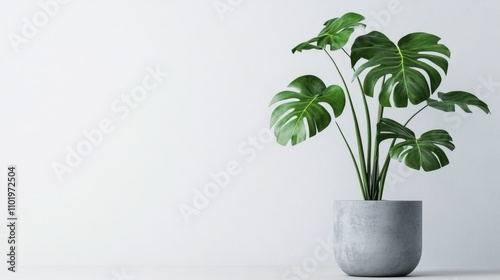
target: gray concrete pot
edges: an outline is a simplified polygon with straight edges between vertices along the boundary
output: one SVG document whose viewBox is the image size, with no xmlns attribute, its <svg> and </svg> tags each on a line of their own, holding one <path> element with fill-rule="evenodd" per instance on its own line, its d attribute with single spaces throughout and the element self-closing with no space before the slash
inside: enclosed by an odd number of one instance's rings
<svg viewBox="0 0 500 280">
<path fill-rule="evenodd" d="M 404 276 L 412 272 L 420 261 L 422 249 L 422 201 L 335 201 L 334 230 L 334 251 L 337 264 L 347 274 L 353 276 L 377 277 Z"/>
</svg>

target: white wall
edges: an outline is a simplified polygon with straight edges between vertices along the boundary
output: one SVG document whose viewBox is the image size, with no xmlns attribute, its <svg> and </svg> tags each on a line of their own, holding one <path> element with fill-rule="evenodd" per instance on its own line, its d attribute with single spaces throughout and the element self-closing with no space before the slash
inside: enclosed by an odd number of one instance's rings
<svg viewBox="0 0 500 280">
<path fill-rule="evenodd" d="M 318 242 L 332 232 L 333 220 L 332 206 L 335 199 L 360 199 L 359 189 L 347 154 L 334 127 L 296 147 L 282 147 L 266 139 L 270 110 L 267 106 L 272 96 L 301 74 L 316 74 L 330 83 L 340 83 L 325 54 L 310 52 L 292 55 L 290 48 L 318 33 L 324 21 L 350 11 L 361 13 L 394 40 L 407 33 L 421 31 L 438 34 L 452 52 L 450 71 L 442 86 L 443 91 L 458 89 L 480 93 L 494 114 L 450 115 L 429 112 L 415 120 L 415 131 L 440 127 L 449 129 L 458 148 L 449 155 L 452 164 L 434 173 L 410 173 L 394 164 L 385 199 L 424 200 L 424 265 L 449 266 L 492 266 L 500 264 L 500 195 L 498 165 L 499 81 L 499 4 L 493 1 L 282 1 L 75 1 L 51 7 L 53 14 L 44 26 L 22 35 L 23 18 L 44 20 L 38 1 L 0 1 L 0 79 L 2 87 L 1 113 L 0 166 L 16 163 L 19 170 L 20 255 L 23 265 L 294 265 L 311 255 Z M 229 185 L 187 224 L 179 210 L 181 204 L 192 206 L 195 193 L 213 180 L 209 173 L 225 170 L 228 164 L 239 174 L 230 177 Z M 67 165 L 68 148 L 75 149 L 86 140 L 81 130 L 94 131 L 106 119 L 114 129 L 99 142 L 59 180 L 53 169 L 54 162 Z M 159 83 L 126 116 L 122 95 L 126 97 L 156 69 L 170 75 L 158 78 Z M 231 9 L 219 14 L 213 3 L 232 3 Z M 16 48 L 9 42 L 14 33 L 25 38 Z M 0 208 L 6 208 L 5 191 L 0 191 Z M 6 182 L 6 172 L 1 172 L 0 182 Z M 396 112 L 393 116 L 402 118 L 408 114 Z M 323 265 L 335 265 L 332 257 Z M 347 61 L 341 59 L 341 66 L 348 67 Z M 3 237 L 1 252 L 7 247 Z"/>
</svg>

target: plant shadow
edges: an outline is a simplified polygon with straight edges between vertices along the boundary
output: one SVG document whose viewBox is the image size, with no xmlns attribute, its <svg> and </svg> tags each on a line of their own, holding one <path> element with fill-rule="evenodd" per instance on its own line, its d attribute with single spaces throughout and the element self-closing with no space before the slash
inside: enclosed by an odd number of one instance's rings
<svg viewBox="0 0 500 280">
<path fill-rule="evenodd" d="M 339 279 L 393 279 L 416 278 L 430 279 L 443 280 L 451 280 L 466 279 L 470 280 L 475 279 L 483 279 L 483 277 L 488 277 L 487 279 L 492 276 L 497 276 L 499 277 L 494 279 L 500 279 L 500 269 L 493 268 L 495 269 L 427 269 L 421 271 L 417 270 L 406 276 L 398 277 L 369 277 L 349 276 L 340 272 L 334 274 L 330 273 L 320 274 L 315 276 L 314 280 Z"/>
<path fill-rule="evenodd" d="M 458 270 L 440 270 L 432 270 L 416 271 L 405 277 L 449 277 L 472 276 L 499 276 L 500 280 L 500 269 L 474 269 L 466 270 L 468 269 Z"/>
</svg>

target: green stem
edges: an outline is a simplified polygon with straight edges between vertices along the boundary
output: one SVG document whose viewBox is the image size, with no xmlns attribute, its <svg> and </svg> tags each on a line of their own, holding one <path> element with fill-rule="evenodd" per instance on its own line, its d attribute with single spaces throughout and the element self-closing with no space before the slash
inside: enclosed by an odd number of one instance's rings
<svg viewBox="0 0 500 280">
<path fill-rule="evenodd" d="M 418 114 L 430 105 L 426 105 L 420 109 L 415 113 L 405 122 L 404 126 L 408 126 L 406 125 Z"/>
<path fill-rule="evenodd" d="M 370 190 L 375 183 L 375 182 L 370 180 L 371 177 L 369 173 L 371 169 L 372 155 L 372 132 L 371 117 L 369 109 L 367 102 L 367 99 L 365 94 L 364 89 L 360 80 L 359 77 L 356 77 L 359 86 L 361 91 L 363 102 L 365 112 L 367 131 L 367 153 L 366 158 L 367 156 L 366 164 L 367 164 L 366 168 L 367 172 L 366 176 L 368 179 L 368 184 L 367 186 Z M 350 56 L 347 51 L 343 48 L 342 47 L 342 51 L 350 58 Z M 353 70 L 355 73 L 355 68 L 351 67 Z"/>
<path fill-rule="evenodd" d="M 359 166 L 361 167 L 362 181 L 362 189 L 367 190 L 368 188 L 368 181 L 366 168 L 366 164 L 364 150 L 360 131 L 356 113 L 354 107 L 349 89 L 341 72 L 336 63 L 332 57 L 326 49 L 325 52 L 333 63 L 345 87 L 352 113 L 354 122 L 357 141 L 359 161 L 360 161 Z M 366 191 L 362 192 L 365 193 Z"/>
<path fill-rule="evenodd" d="M 390 158 L 389 151 L 388 153 L 381 171 L 379 187 L 378 199 L 380 200 L 382 197 L 383 192 L 388 169 L 390 164 Z M 426 108 L 429 106 L 427 105 L 426 105 L 420 109 L 415 113 L 405 122 L 403 126 L 407 126 L 408 124 L 412 119 Z M 389 148 L 389 150 L 395 145 L 396 139 L 393 139 Z"/>
<path fill-rule="evenodd" d="M 372 178 L 372 185 L 371 185 L 373 196 L 372 194 L 372 199 L 377 200 L 381 200 L 381 196 L 378 195 L 380 191 L 379 186 L 379 175 L 380 169 L 379 164 L 380 166 L 379 159 L 379 150 L 380 144 L 378 138 L 379 133 L 378 130 L 378 126 L 376 129 L 375 142 L 374 161 L 373 165 Z M 377 127 L 383 117 L 384 107 L 379 104 L 377 119 Z M 386 76 L 384 76 L 382 82 L 382 88 L 385 83 L 386 77 Z"/>
<path fill-rule="evenodd" d="M 367 172 L 370 172 L 371 168 L 371 164 L 372 146 L 372 134 L 371 119 L 366 97 L 363 91 L 362 92 L 363 101 L 365 112 L 366 117 L 367 135 L 367 163 L 367 169 L 366 167 Z M 369 178 L 370 174 L 365 175 Z M 371 185 L 370 182 L 369 185 Z"/>
<path fill-rule="evenodd" d="M 378 197 L 379 189 L 378 181 L 379 175 L 379 148 L 378 133 L 376 133 L 375 137 L 373 165 L 372 176 L 371 194 L 371 198 L 374 200 L 380 200 L 379 195 Z M 383 106 L 379 105 L 377 119 L 377 124 L 379 123 L 383 116 L 384 108 Z"/>
<path fill-rule="evenodd" d="M 361 175 L 359 169 L 358 164 L 351 148 L 342 130 L 337 122 L 335 122 L 336 125 L 347 147 L 354 165 L 358 179 L 364 199 L 366 200 L 368 199 L 368 195 L 363 187 Z"/>
</svg>

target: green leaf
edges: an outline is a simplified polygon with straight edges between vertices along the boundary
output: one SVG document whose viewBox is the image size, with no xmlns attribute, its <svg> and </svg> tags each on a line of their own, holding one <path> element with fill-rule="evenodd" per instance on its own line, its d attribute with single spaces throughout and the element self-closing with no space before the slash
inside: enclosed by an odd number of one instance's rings
<svg viewBox="0 0 500 280">
<path fill-rule="evenodd" d="M 416 138 L 413 131 L 406 127 L 391 119 L 387 118 L 382 118 L 377 126 L 377 131 L 379 131 L 378 139 L 379 143 L 387 139 L 402 139 L 407 140 Z"/>
<path fill-rule="evenodd" d="M 440 145 L 453 151 L 455 147 L 449 134 L 444 130 L 439 129 L 426 132 L 420 138 L 416 138 L 413 131 L 391 119 L 383 118 L 378 125 L 379 135 L 380 142 L 386 139 L 403 139 L 403 141 L 393 146 L 389 151 L 391 157 L 403 163 L 409 167 L 418 170 L 431 171 L 436 170 L 448 164 L 449 160 Z"/>
<path fill-rule="evenodd" d="M 474 95 L 470 93 L 461 91 L 453 91 L 447 93 L 439 92 L 438 96 L 441 100 L 428 99 L 427 104 L 431 107 L 447 112 L 454 112 L 456 106 L 460 107 L 464 111 L 468 113 L 473 113 L 468 106 L 475 106 L 479 108 L 486 113 L 490 113 L 489 109 L 487 104 L 482 101 Z"/>
<path fill-rule="evenodd" d="M 394 106 L 399 107 L 406 107 L 409 101 L 413 104 L 418 104 L 428 99 L 432 93 L 436 91 L 442 80 L 441 75 L 436 66 L 446 74 L 449 63 L 445 57 L 450 57 L 450 52 L 446 46 L 438 43 L 439 37 L 425 33 L 415 33 L 409 34 L 400 39 L 397 45 L 392 42 L 382 33 L 374 31 L 368 34 L 358 37 L 353 44 L 351 51 L 351 64 L 353 68 L 361 58 L 368 60 L 355 71 L 354 77 L 358 77 L 362 72 L 367 71 L 364 81 L 365 94 L 373 97 L 375 85 L 385 77 L 385 81 L 381 86 L 379 101 L 382 106 L 391 107 L 391 95 Z"/>
<path fill-rule="evenodd" d="M 318 36 L 311 39 L 298 45 L 292 49 L 292 53 L 298 51 L 314 49 L 324 49 L 329 45 L 331 51 L 338 50 L 345 46 L 354 30 L 357 27 L 365 27 L 366 24 L 360 23 L 365 17 L 355 13 L 347 13 L 339 18 L 334 18 L 324 23 L 324 27 L 321 31 Z"/>
<path fill-rule="evenodd" d="M 323 81 L 315 76 L 307 75 L 297 78 L 288 85 L 289 90 L 283 91 L 275 95 L 270 105 L 272 105 L 278 102 L 284 102 L 276 107 L 272 113 L 271 118 L 271 129 L 274 125 L 274 132 L 277 138 L 277 142 L 282 145 L 287 145 L 290 140 L 293 146 L 307 139 L 307 137 L 312 137 L 326 128 L 331 123 L 331 117 L 329 112 L 324 108 L 327 103 L 332 109 L 335 117 L 340 116 L 345 106 L 345 98 L 344 91 L 337 85 L 326 87 Z"/>
</svg>

